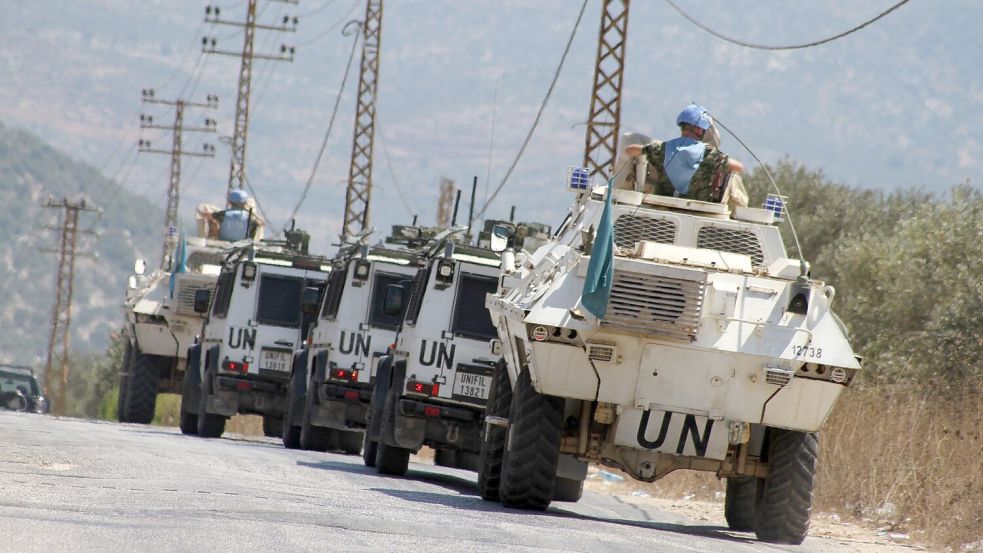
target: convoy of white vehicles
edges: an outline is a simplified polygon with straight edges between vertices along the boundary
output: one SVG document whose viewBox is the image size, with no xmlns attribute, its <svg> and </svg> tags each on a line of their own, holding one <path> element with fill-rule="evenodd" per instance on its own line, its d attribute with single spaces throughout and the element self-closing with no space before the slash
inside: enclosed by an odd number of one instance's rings
<svg viewBox="0 0 983 553">
<path fill-rule="evenodd" d="M 333 259 L 307 254 L 304 233 L 290 232 L 285 242 L 244 240 L 235 244 L 193 239 L 180 269 L 132 278 L 127 297 L 126 358 L 121 376 L 120 420 L 149 423 L 157 391 L 181 391 L 181 432 L 207 437 L 222 436 L 227 418 L 240 413 L 261 414 L 265 435 L 281 437 L 285 447 L 362 454 L 365 464 L 388 476 L 405 474 L 411 454 L 426 446 L 435 450 L 435 464 L 477 471 L 481 498 L 519 509 L 545 509 L 553 501 L 578 501 L 590 462 L 616 467 L 643 481 L 654 481 L 677 469 L 707 471 L 727 480 L 725 514 L 730 527 L 776 543 L 801 543 L 809 526 L 819 429 L 860 366 L 831 307 L 834 289 L 809 277 L 806 262 L 789 257 L 775 223 L 780 212 L 644 194 L 645 161 L 625 160 L 608 186 L 571 185 L 577 199 L 557 232 L 543 225 L 490 221 L 474 241 L 464 227 L 442 230 L 395 226 L 391 237 L 375 245 L 345 244 Z M 585 284 L 600 268 L 609 271 L 604 307 L 586 303 Z"/>
</svg>

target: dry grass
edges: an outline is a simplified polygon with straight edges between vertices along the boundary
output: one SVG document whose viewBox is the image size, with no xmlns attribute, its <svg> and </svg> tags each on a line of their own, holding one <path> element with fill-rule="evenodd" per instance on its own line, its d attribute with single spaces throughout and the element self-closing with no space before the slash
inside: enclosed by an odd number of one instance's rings
<svg viewBox="0 0 983 553">
<path fill-rule="evenodd" d="M 893 389 L 851 389 L 838 406 L 821 435 L 820 469 L 817 486 L 817 508 L 900 531 L 912 532 L 918 539 L 954 548 L 983 539 L 983 390 L 968 390 L 943 397 L 933 385 Z"/>
<path fill-rule="evenodd" d="M 249 436 L 263 436 L 263 420 L 261 416 L 255 415 L 236 415 L 228 420 L 226 426 L 226 432 Z"/>
</svg>

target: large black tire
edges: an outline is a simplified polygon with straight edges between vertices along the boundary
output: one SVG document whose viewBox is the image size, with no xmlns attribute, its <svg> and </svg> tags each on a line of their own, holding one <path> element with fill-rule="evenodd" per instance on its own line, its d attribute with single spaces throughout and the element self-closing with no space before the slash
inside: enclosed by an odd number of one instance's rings
<svg viewBox="0 0 983 553">
<path fill-rule="evenodd" d="M 582 497 L 584 481 L 575 479 L 561 477 L 557 476 L 556 479 L 552 500 L 563 502 L 578 502 Z"/>
<path fill-rule="evenodd" d="M 301 445 L 300 440 L 301 426 L 292 422 L 297 418 L 296 407 L 303 407 L 303 401 L 307 398 L 297 398 L 303 388 L 306 377 L 306 372 L 303 368 L 297 369 L 296 367 L 291 376 L 290 383 L 288 387 L 287 409 L 283 419 L 283 426 L 281 432 L 281 437 L 284 447 L 290 449 L 299 449 Z"/>
<path fill-rule="evenodd" d="M 117 418 L 119 422 L 128 422 L 123 419 L 125 408 L 126 394 L 126 390 L 128 386 L 127 379 L 127 375 L 129 371 L 132 357 L 132 342 L 127 339 L 125 344 L 119 372 L 120 376 L 117 401 Z"/>
<path fill-rule="evenodd" d="M 478 466 L 478 484 L 480 496 L 487 501 L 499 501 L 502 462 L 505 449 L 506 429 L 501 427 L 486 424 L 483 430 L 483 438 Z M 494 370 L 487 406 L 486 415 L 506 418 L 509 414 L 512 398 L 512 392 L 505 361 L 499 361 Z"/>
<path fill-rule="evenodd" d="M 339 448 L 344 454 L 357 455 L 361 452 L 363 440 L 363 433 L 358 431 L 339 431 L 340 436 L 339 443 Z"/>
<path fill-rule="evenodd" d="M 725 503 L 725 517 L 730 529 L 736 531 L 754 531 L 755 507 L 762 479 L 753 477 L 727 477 Z"/>
<path fill-rule="evenodd" d="M 365 432 L 363 436 L 362 453 L 363 461 L 366 467 L 375 467 L 376 458 L 378 449 L 378 442 L 370 438 L 369 432 Z"/>
<path fill-rule="evenodd" d="M 119 421 L 143 424 L 149 424 L 153 420 L 158 389 L 161 358 L 150 355 L 142 354 L 137 345 L 132 352 L 126 378 L 126 387 L 123 408 L 119 413 Z"/>
<path fill-rule="evenodd" d="M 393 388 L 387 394 L 382 416 L 380 438 L 377 448 L 375 467 L 380 474 L 401 476 L 407 472 L 411 451 L 388 443 L 394 443 L 394 435 L 396 394 Z"/>
<path fill-rule="evenodd" d="M 206 374 L 204 380 L 201 385 L 201 391 L 199 400 L 198 419 L 198 435 L 204 438 L 220 438 L 224 432 L 226 422 L 227 418 L 221 415 L 207 413 L 206 408 L 207 399 L 210 391 L 209 384 L 210 375 Z"/>
<path fill-rule="evenodd" d="M 551 502 L 555 487 L 563 418 L 564 403 L 562 399 L 537 393 L 533 387 L 528 371 L 523 371 L 516 384 L 511 405 L 505 451 L 502 464 L 500 492 L 503 506 L 531 510 L 545 510 Z"/>
<path fill-rule="evenodd" d="M 310 417 L 316 395 L 315 387 L 309 385 L 305 401 L 305 405 L 299 439 L 300 448 L 304 450 L 323 452 L 338 448 L 338 433 L 331 429 L 312 425 Z"/>
<path fill-rule="evenodd" d="M 456 451 L 446 448 L 438 448 L 434 454 L 434 465 L 439 466 L 452 468 L 456 468 Z"/>
<path fill-rule="evenodd" d="M 200 367 L 200 346 L 196 345 L 189 348 L 187 355 L 187 364 L 182 381 L 182 390 L 181 401 L 179 410 L 180 414 L 179 425 L 181 432 L 186 435 L 198 435 L 198 418 L 199 400 L 195 393 L 200 391 L 199 375 Z"/>
<path fill-rule="evenodd" d="M 798 545 L 805 539 L 809 526 L 815 477 L 817 467 L 818 437 L 816 433 L 807 433 L 771 428 L 768 434 L 768 475 L 765 479 L 757 505 L 754 529 L 758 539 L 769 543 Z"/>
<path fill-rule="evenodd" d="M 283 417 L 275 417 L 271 415 L 263 415 L 263 431 L 265 437 L 278 438 L 282 438 L 283 424 Z"/>
</svg>

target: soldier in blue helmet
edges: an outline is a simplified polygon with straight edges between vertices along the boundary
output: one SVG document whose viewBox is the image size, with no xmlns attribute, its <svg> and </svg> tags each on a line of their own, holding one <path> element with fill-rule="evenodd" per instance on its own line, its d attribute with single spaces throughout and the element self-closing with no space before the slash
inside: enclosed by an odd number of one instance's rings
<svg viewBox="0 0 983 553">
<path fill-rule="evenodd" d="M 727 202 L 733 205 L 748 205 L 739 176 L 743 171 L 743 165 L 738 161 L 730 158 L 708 142 L 715 143 L 710 137 L 716 135 L 710 115 L 706 109 L 693 103 L 681 111 L 676 120 L 681 132 L 679 137 L 662 143 L 656 142 L 647 145 L 631 144 L 624 148 L 625 155 L 635 157 L 644 154 L 647 158 L 656 194 L 713 202 Z"/>
<path fill-rule="evenodd" d="M 224 210 L 209 204 L 198 205 L 197 216 L 200 236 L 215 239 L 233 242 L 248 238 L 255 239 L 262 239 L 265 224 L 261 217 L 255 212 L 255 204 L 246 191 L 239 189 L 234 189 L 229 192 L 228 199 L 228 208 Z"/>
</svg>

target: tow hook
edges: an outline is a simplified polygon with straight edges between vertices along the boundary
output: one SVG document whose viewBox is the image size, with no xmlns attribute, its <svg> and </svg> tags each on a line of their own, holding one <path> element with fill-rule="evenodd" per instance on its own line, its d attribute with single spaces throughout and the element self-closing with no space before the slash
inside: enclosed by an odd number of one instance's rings
<svg viewBox="0 0 983 553">
<path fill-rule="evenodd" d="M 446 439 L 448 443 L 457 443 L 459 436 L 459 429 L 458 425 L 451 424 L 448 428 L 447 432 Z"/>
</svg>

